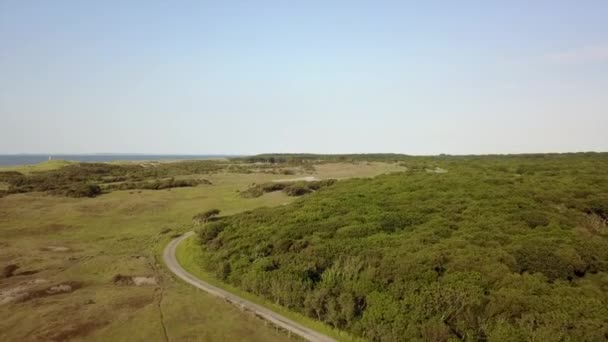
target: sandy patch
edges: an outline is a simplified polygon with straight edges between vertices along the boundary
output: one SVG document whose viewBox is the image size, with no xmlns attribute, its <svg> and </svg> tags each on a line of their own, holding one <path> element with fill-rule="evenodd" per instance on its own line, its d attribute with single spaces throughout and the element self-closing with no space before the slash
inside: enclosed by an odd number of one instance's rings
<svg viewBox="0 0 608 342">
<path fill-rule="evenodd" d="M 440 167 L 436 167 L 433 169 L 426 169 L 426 172 L 429 173 L 446 173 L 449 172 L 445 169 L 439 168 Z"/>
<path fill-rule="evenodd" d="M 304 181 L 309 182 L 321 180 L 319 178 L 312 176 L 307 176 L 305 177 L 296 178 L 288 179 L 283 179 L 273 180 L 273 182 L 287 182 Z"/>
<path fill-rule="evenodd" d="M 70 284 L 61 284 L 50 287 L 46 291 L 46 293 L 49 294 L 68 293 L 73 291 L 73 286 Z"/>
<path fill-rule="evenodd" d="M 156 277 L 152 276 L 133 276 L 117 274 L 113 278 L 112 282 L 116 285 L 120 285 L 127 286 L 131 285 L 140 286 L 151 286 L 158 285 L 158 281 Z"/>
<path fill-rule="evenodd" d="M 136 286 L 155 285 L 157 285 L 158 284 L 156 278 L 154 277 L 133 277 L 133 281 Z"/>
<path fill-rule="evenodd" d="M 48 246 L 43 248 L 43 250 L 47 251 L 58 252 L 67 252 L 71 250 L 70 248 L 63 246 Z"/>
<path fill-rule="evenodd" d="M 13 302 L 17 302 L 25 300 L 29 295 L 29 290 L 41 284 L 47 283 L 47 280 L 43 279 L 36 279 L 28 281 L 22 282 L 11 288 L 5 289 L 0 290 L 0 305 L 2 305 Z"/>
<path fill-rule="evenodd" d="M 44 288 L 39 288 L 38 285 L 48 282 L 43 279 L 36 279 L 34 280 L 22 283 L 15 287 L 6 290 L 0 291 L 0 305 L 16 302 L 24 302 L 32 299 L 45 297 L 65 293 L 70 293 L 82 287 L 82 283 L 75 281 L 70 281 Z"/>
</svg>

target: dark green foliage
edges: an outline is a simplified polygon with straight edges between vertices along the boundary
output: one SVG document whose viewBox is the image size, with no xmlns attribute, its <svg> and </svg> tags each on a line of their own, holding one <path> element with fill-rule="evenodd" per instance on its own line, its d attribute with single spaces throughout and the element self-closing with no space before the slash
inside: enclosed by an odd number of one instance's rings
<svg viewBox="0 0 608 342">
<path fill-rule="evenodd" d="M 59 194 L 65 195 L 69 197 L 94 197 L 102 193 L 101 189 L 98 185 L 92 184 L 86 184 L 80 183 L 74 185 L 70 187 L 65 190 L 59 192 Z"/>
<path fill-rule="evenodd" d="M 278 182 L 272 182 L 255 185 L 240 193 L 242 197 L 251 198 L 262 196 L 264 193 L 278 191 L 283 191 L 290 196 L 301 196 L 334 184 L 338 180 L 332 179 L 327 179 L 325 180 L 316 181 Z"/>
<path fill-rule="evenodd" d="M 520 219 L 524 222 L 531 228 L 546 226 L 550 223 L 548 217 L 541 212 L 537 211 L 530 211 L 522 210 L 520 213 Z"/>
<path fill-rule="evenodd" d="M 223 262 L 218 269 L 218 271 L 216 274 L 217 278 L 224 281 L 227 279 L 231 272 L 231 268 L 230 263 L 226 262 Z"/>
<path fill-rule="evenodd" d="M 288 196 L 301 196 L 309 193 L 314 191 L 305 184 L 299 183 L 297 183 L 285 188 L 284 191 Z"/>
<path fill-rule="evenodd" d="M 172 178 L 164 180 L 145 181 L 137 182 L 127 182 L 118 184 L 114 184 L 107 186 L 107 189 L 116 190 L 130 190 L 134 189 L 153 190 L 160 190 L 183 187 L 192 187 L 196 186 L 200 184 L 211 184 L 208 180 L 204 180 L 188 179 L 176 180 Z"/>
<path fill-rule="evenodd" d="M 389 156 L 400 160 L 410 171 L 367 179 L 344 180 L 328 188 L 304 197 L 287 206 L 260 209 L 226 218 L 206 225 L 200 233 L 204 254 L 204 267 L 229 283 L 339 328 L 373 341 L 431 340 L 550 341 L 597 341 L 608 336 L 608 231 L 606 223 L 608 204 L 608 154 L 590 154 L 560 155 L 425 157 Z M 257 192 L 286 190 L 274 184 L 255 186 Z M 275 164 L 281 162 L 283 157 L 273 156 Z M 437 167 L 448 171 L 444 173 L 433 172 Z"/>
<path fill-rule="evenodd" d="M 578 275 L 583 275 L 587 266 L 578 254 L 569 247 L 560 245 L 539 239 L 535 240 L 524 241 L 521 246 L 517 247 L 513 253 L 520 273 L 528 272 L 531 273 L 541 273 L 545 275 L 549 281 L 554 281 L 558 279 L 566 280 L 570 280 Z"/>
<path fill-rule="evenodd" d="M 198 230 L 198 235 L 203 243 L 207 243 L 213 240 L 223 231 L 225 227 L 225 223 L 221 221 L 212 222 L 207 224 Z"/>
<path fill-rule="evenodd" d="M 240 193 L 241 196 L 247 198 L 254 198 L 262 196 L 264 193 L 284 190 L 288 185 L 288 183 L 280 182 L 270 182 L 268 183 L 260 184 L 252 186 L 246 190 Z"/>
</svg>

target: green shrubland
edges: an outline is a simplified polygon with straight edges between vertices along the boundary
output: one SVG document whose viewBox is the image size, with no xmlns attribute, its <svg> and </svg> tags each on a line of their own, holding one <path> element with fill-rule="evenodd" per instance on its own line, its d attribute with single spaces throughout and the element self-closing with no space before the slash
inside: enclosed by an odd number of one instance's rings
<svg viewBox="0 0 608 342">
<path fill-rule="evenodd" d="M 183 187 L 191 187 L 196 186 L 201 184 L 205 184 L 209 185 L 212 183 L 207 180 L 185 179 L 177 180 L 173 178 L 168 178 L 170 179 L 147 181 L 133 182 L 124 182 L 117 184 L 112 184 L 107 186 L 106 189 L 113 190 L 130 190 L 134 189 L 155 190 L 160 190 Z"/>
<path fill-rule="evenodd" d="M 261 196 L 265 193 L 278 191 L 282 191 L 289 196 L 301 196 L 332 185 L 338 181 L 335 179 L 324 179 L 326 180 L 314 181 L 306 181 L 284 182 L 270 182 L 261 184 L 257 184 L 240 193 L 242 197 L 249 198 L 253 198 Z"/>
<path fill-rule="evenodd" d="M 74 197 L 93 197 L 104 192 L 116 190 L 132 190 L 136 189 L 151 190 L 159 190 L 182 187 L 191 187 L 203 184 L 211 184 L 208 180 L 192 178 L 193 176 L 215 174 L 224 172 L 242 174 L 260 173 L 273 174 L 292 175 L 299 171 L 314 171 L 313 165 L 319 161 L 309 161 L 306 165 L 293 161 L 286 162 L 280 165 L 268 162 L 264 163 L 260 162 L 252 163 L 246 159 L 236 158 L 232 160 L 205 160 L 172 162 L 166 163 L 153 162 L 116 164 L 108 163 L 58 163 L 56 168 L 25 168 L 28 172 L 19 172 L 12 169 L 0 170 L 0 197 L 9 194 L 33 192 L 45 192 L 52 195 Z M 294 196 L 313 191 L 314 186 L 323 185 L 325 181 L 321 183 L 305 185 L 301 184 L 290 185 L 289 193 Z M 266 184 L 259 195 L 269 190 Z M 188 176 L 190 179 L 175 179 L 181 176 Z M 253 193 L 255 189 L 251 189 L 248 193 Z"/>
<path fill-rule="evenodd" d="M 72 197 L 93 197 L 100 194 L 104 191 L 141 189 L 152 190 L 159 190 L 180 187 L 189 187 L 211 183 L 205 179 L 175 179 L 176 176 L 209 174 L 219 172 L 230 166 L 225 162 L 209 160 L 203 161 L 187 161 L 172 163 L 134 164 L 86 163 L 71 163 L 59 168 L 25 174 L 15 171 L 0 171 L 0 182 L 8 184 L 8 189 L 4 190 L 3 194 L 35 192 L 46 192 L 52 195 L 56 195 Z"/>
<path fill-rule="evenodd" d="M 203 212 L 199 213 L 193 217 L 193 222 L 198 224 L 207 222 L 215 220 L 220 213 L 221 211 L 218 209 L 213 208 L 215 209 L 210 209 Z"/>
<path fill-rule="evenodd" d="M 364 179 L 344 180 L 281 207 L 259 209 L 216 220 L 201 227 L 198 235 L 204 255 L 202 266 L 222 280 L 293 310 L 372 341 L 434 340 L 443 341 L 454 339 L 503 341 L 605 340 L 608 332 L 608 154 L 583 154 L 502 156 L 420 157 L 374 155 L 372 159 L 387 158 L 407 167 L 409 171 Z M 255 186 L 255 194 L 286 189 L 274 184 Z M 284 160 L 293 160 L 328 159 L 319 156 L 287 156 Z M 280 162 L 283 156 L 273 155 L 251 160 Z M 365 160 L 365 156 L 349 156 L 348 160 Z"/>
</svg>

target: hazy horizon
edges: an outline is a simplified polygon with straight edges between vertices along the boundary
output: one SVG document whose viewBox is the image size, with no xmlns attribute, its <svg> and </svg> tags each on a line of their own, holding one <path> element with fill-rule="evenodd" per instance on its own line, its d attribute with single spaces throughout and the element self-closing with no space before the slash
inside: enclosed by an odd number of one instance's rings
<svg viewBox="0 0 608 342">
<path fill-rule="evenodd" d="M 251 154 L 233 153 L 159 153 L 150 152 L 148 153 L 112 152 L 83 152 L 79 153 L 59 152 L 38 152 L 32 153 L 28 152 L 6 153 L 0 153 L 0 156 L 52 156 L 101 156 L 167 156 L 201 156 L 236 157 L 262 155 L 268 154 L 285 155 L 294 155 L 299 154 L 304 155 L 308 154 L 317 155 L 343 155 L 358 154 L 363 155 L 386 154 L 413 156 L 438 156 L 442 155 L 455 156 L 475 156 L 498 155 L 507 155 L 562 154 L 597 153 L 608 153 L 608 151 L 594 150 L 583 150 L 579 151 L 565 151 L 559 152 L 545 151 L 537 152 L 533 151 L 529 152 L 513 153 L 469 153 L 453 154 L 447 153 L 425 154 L 414 154 L 394 152 L 385 152 L 381 151 L 371 152 L 358 152 L 336 153 L 297 152 L 291 152 L 287 151 L 283 152 L 269 151 Z"/>
<path fill-rule="evenodd" d="M 0 2 L 0 154 L 113 154 L 134 151 L 125 154 L 248 155 L 263 153 L 398 153 L 414 155 L 453 155 L 608 151 L 608 23 L 608 2 L 516 1 L 501 4 L 473 2 L 448 3 L 436 1 L 406 4 L 399 2 L 310 2 L 299 4 L 268 1 L 258 3 L 144 2 L 99 2 L 56 1 L 52 2 Z"/>
</svg>

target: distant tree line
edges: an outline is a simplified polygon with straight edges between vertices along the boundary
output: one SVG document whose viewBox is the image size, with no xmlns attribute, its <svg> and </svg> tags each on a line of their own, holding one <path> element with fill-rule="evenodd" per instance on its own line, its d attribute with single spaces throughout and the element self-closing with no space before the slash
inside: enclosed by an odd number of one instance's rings
<svg viewBox="0 0 608 342">
<path fill-rule="evenodd" d="M 2 191 L 1 195 L 32 192 L 45 192 L 52 195 L 75 197 L 95 197 L 104 191 L 138 189 L 158 190 L 179 187 L 188 187 L 211 183 L 207 180 L 187 179 L 175 179 L 174 176 L 212 173 L 222 171 L 226 166 L 217 162 L 203 161 L 192 161 L 194 162 L 162 163 L 152 166 L 133 164 L 85 163 L 71 164 L 56 170 L 37 172 L 30 174 L 24 174 L 14 171 L 0 172 L 0 182 L 8 184 L 8 189 Z"/>
<path fill-rule="evenodd" d="M 147 181 L 133 182 L 125 182 L 117 184 L 112 184 L 107 186 L 106 189 L 115 190 L 130 190 L 134 189 L 153 190 L 161 190 L 173 188 L 188 187 L 192 187 L 197 186 L 201 184 L 211 185 L 210 181 L 203 179 L 177 179 L 171 178 L 170 179 Z"/>
<path fill-rule="evenodd" d="M 283 191 L 289 196 L 301 196 L 334 184 L 338 181 L 335 179 L 325 179 L 327 180 L 311 181 L 281 182 L 271 182 L 255 185 L 240 193 L 242 197 L 249 198 L 261 197 L 264 193 L 279 191 Z"/>
</svg>

